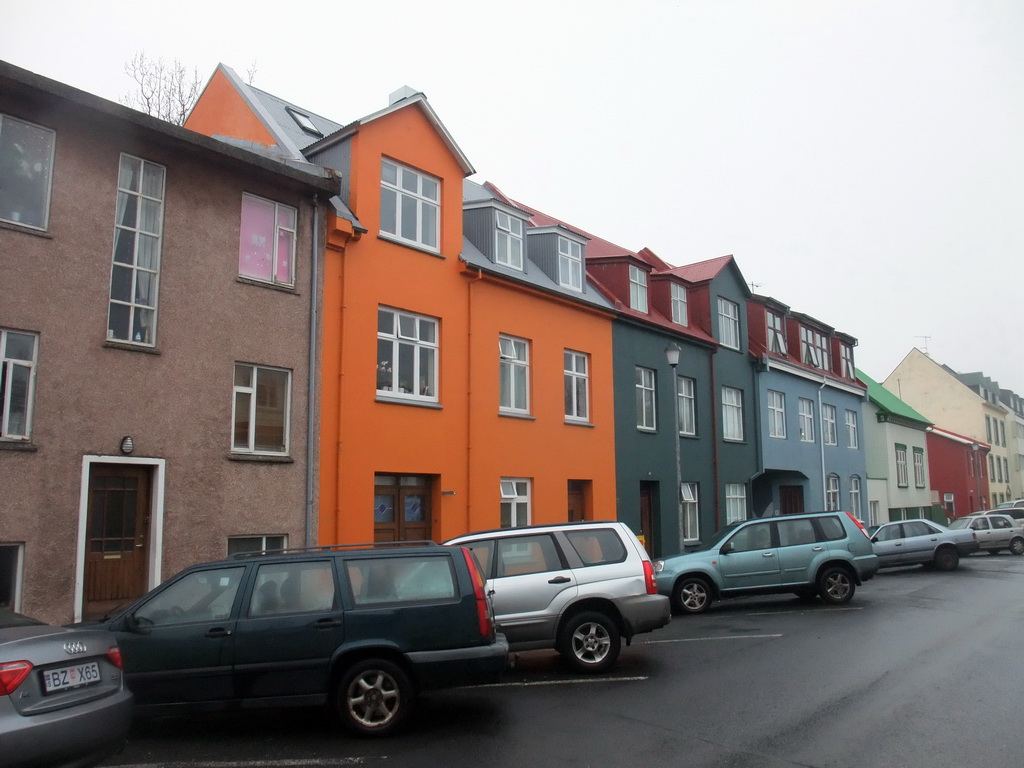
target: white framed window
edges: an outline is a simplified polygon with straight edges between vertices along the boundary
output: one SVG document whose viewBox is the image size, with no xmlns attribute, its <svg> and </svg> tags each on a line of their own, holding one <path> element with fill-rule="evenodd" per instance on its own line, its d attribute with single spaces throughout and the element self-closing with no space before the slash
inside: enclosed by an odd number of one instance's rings
<svg viewBox="0 0 1024 768">
<path fill-rule="evenodd" d="M 839 479 L 838 475 L 833 474 L 829 474 L 826 479 L 826 511 L 838 511 L 840 508 L 840 496 Z"/>
<path fill-rule="evenodd" d="M 925 488 L 924 448 L 915 447 L 913 450 L 913 466 L 915 482 L 915 487 L 920 488 Z"/>
<path fill-rule="evenodd" d="M 822 437 L 824 445 L 838 445 L 837 424 L 837 411 L 835 405 L 822 404 Z"/>
<path fill-rule="evenodd" d="M 842 375 L 847 378 L 852 379 L 856 379 L 856 374 L 853 355 L 853 347 L 847 344 L 840 344 L 841 355 Z"/>
<path fill-rule="evenodd" d="M 733 441 L 742 441 L 744 437 L 743 412 L 743 394 L 741 390 L 723 385 L 722 391 L 723 425 L 723 439 Z"/>
<path fill-rule="evenodd" d="M 646 271 L 633 265 L 629 265 L 629 275 L 630 305 L 631 309 L 644 313 L 648 312 L 648 300 L 647 277 Z"/>
<path fill-rule="evenodd" d="M 656 428 L 656 384 L 655 373 L 652 369 L 636 366 L 635 373 L 636 407 L 637 415 L 637 429 L 653 432 Z"/>
<path fill-rule="evenodd" d="M 241 553 L 261 552 L 282 550 L 287 548 L 287 535 L 239 535 L 237 536 L 229 536 L 227 540 L 227 553 L 229 557 Z"/>
<path fill-rule="evenodd" d="M 166 171 L 164 167 L 127 154 L 120 155 L 107 332 L 107 339 L 149 346 L 155 345 L 158 289 L 161 256 L 165 177 Z"/>
<path fill-rule="evenodd" d="M 785 393 L 776 391 L 768 390 L 768 414 L 769 436 L 775 438 L 786 439 Z"/>
<path fill-rule="evenodd" d="M 55 135 L 53 130 L 29 123 L 0 113 L 0 220 L 42 230 L 47 230 L 50 202 Z"/>
<path fill-rule="evenodd" d="M 858 416 L 857 411 L 845 410 L 845 420 L 847 436 L 847 447 L 855 449 L 859 448 L 859 439 Z"/>
<path fill-rule="evenodd" d="M 531 480 L 527 478 L 500 478 L 500 527 L 505 528 L 519 527 L 529 525 L 531 521 Z"/>
<path fill-rule="evenodd" d="M 699 509 L 698 488 L 697 484 L 684 482 L 680 488 L 680 527 L 682 543 L 698 541 L 700 537 L 699 520 Z"/>
<path fill-rule="evenodd" d="M 38 347 L 38 337 L 34 334 L 0 328 L 0 439 L 26 441 L 30 439 L 31 434 Z"/>
<path fill-rule="evenodd" d="M 905 487 L 909 485 L 908 474 L 907 450 L 905 445 L 895 444 L 895 450 L 897 485 L 900 487 Z"/>
<path fill-rule="evenodd" d="M 288 370 L 236 363 L 234 370 L 232 451 L 236 453 L 269 454 L 287 454 L 289 449 L 290 380 L 292 375 Z"/>
<path fill-rule="evenodd" d="M 566 419 L 572 421 L 589 422 L 589 356 L 583 353 L 565 349 L 564 354 L 564 403 Z"/>
<path fill-rule="evenodd" d="M 740 350 L 740 317 L 738 304 L 721 297 L 718 298 L 719 341 L 724 347 Z"/>
<path fill-rule="evenodd" d="M 380 227 L 382 236 L 437 252 L 439 248 L 440 202 L 440 183 L 438 179 L 390 160 L 383 159 L 381 178 Z"/>
<path fill-rule="evenodd" d="M 800 329 L 801 347 L 801 359 L 803 363 L 824 370 L 831 370 L 830 357 L 827 338 L 822 333 L 802 325 Z"/>
<path fill-rule="evenodd" d="M 850 511 L 853 516 L 859 519 L 861 518 L 861 480 L 859 476 L 854 475 L 849 478 L 849 493 Z"/>
<path fill-rule="evenodd" d="M 690 436 L 695 436 L 697 432 L 696 425 L 695 380 L 691 378 L 679 376 L 677 380 L 677 405 L 679 409 L 679 430 L 681 435 Z"/>
<path fill-rule="evenodd" d="M 239 275 L 245 277 L 278 285 L 293 286 L 295 281 L 294 267 L 296 244 L 297 210 L 293 207 L 245 193 L 242 195 L 239 252 Z"/>
<path fill-rule="evenodd" d="M 671 283 L 671 303 L 672 321 L 683 326 L 688 326 L 688 317 L 687 290 L 685 286 L 677 283 Z"/>
<path fill-rule="evenodd" d="M 784 319 L 781 315 L 767 310 L 766 315 L 767 337 L 768 348 L 769 352 L 785 356 L 788 354 L 784 326 Z"/>
<path fill-rule="evenodd" d="M 804 442 L 815 442 L 814 411 L 814 404 L 810 399 L 804 398 L 799 398 L 798 407 L 800 426 L 800 439 Z"/>
<path fill-rule="evenodd" d="M 391 397 L 414 401 L 437 402 L 439 339 L 437 319 L 385 307 L 378 307 L 377 391 Z"/>
<path fill-rule="evenodd" d="M 523 270 L 523 221 L 501 211 L 496 211 L 496 232 L 495 259 L 497 263 L 519 270 Z"/>
<path fill-rule="evenodd" d="M 726 483 L 726 524 L 741 521 L 747 519 L 746 490 L 746 485 L 738 483 Z"/>
<path fill-rule="evenodd" d="M 583 291 L 583 273 L 582 244 L 559 235 L 558 242 L 559 285 L 577 291 Z"/>
<path fill-rule="evenodd" d="M 499 338 L 499 370 L 500 410 L 506 412 L 529 413 L 529 342 L 523 339 L 502 335 Z"/>
</svg>

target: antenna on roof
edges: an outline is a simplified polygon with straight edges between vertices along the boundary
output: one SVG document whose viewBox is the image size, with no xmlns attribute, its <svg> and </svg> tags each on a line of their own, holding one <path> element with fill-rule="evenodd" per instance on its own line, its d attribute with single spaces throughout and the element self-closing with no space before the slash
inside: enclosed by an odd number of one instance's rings
<svg viewBox="0 0 1024 768">
<path fill-rule="evenodd" d="M 760 283 L 756 283 L 750 280 L 749 284 L 751 289 L 751 291 L 757 290 L 756 289 L 764 286 L 765 284 Z"/>
<path fill-rule="evenodd" d="M 924 340 L 923 348 L 922 350 L 926 356 L 930 356 L 928 350 L 928 342 L 931 337 L 927 335 L 921 335 L 913 337 L 915 338 Z"/>
</svg>

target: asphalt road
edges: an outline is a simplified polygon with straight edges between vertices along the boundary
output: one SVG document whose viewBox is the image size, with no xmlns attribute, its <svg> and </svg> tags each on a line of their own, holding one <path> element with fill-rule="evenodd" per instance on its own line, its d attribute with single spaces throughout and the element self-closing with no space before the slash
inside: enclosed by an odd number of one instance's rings
<svg viewBox="0 0 1024 768">
<path fill-rule="evenodd" d="M 1024 557 L 979 555 L 964 559 L 956 572 L 941 573 L 919 568 L 886 571 L 860 588 L 850 604 L 835 609 L 783 595 L 718 603 L 704 616 L 674 618 L 668 627 L 637 639 L 607 676 L 583 677 L 568 672 L 551 652 L 524 653 L 501 685 L 428 694 L 422 698 L 408 730 L 387 740 L 360 740 L 341 735 L 322 711 L 282 710 L 138 721 L 124 752 L 105 765 L 138 768 L 323 768 L 358 765 L 374 768 L 477 766 L 519 768 L 526 766 L 683 766 L 687 768 L 785 768 L 806 767 L 907 768 L 976 765 L 1003 768 L 1024 764 L 1024 728 L 1020 724 L 1022 674 L 1018 660 L 1024 631 Z"/>
</svg>

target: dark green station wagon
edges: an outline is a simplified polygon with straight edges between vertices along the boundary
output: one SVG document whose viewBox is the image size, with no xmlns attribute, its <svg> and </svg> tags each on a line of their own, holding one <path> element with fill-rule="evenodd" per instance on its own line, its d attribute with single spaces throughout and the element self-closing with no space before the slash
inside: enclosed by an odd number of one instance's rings
<svg viewBox="0 0 1024 768">
<path fill-rule="evenodd" d="M 162 714 L 234 707 L 329 705 L 348 729 L 362 735 L 383 735 L 396 729 L 406 718 L 419 690 L 495 682 L 506 666 L 508 646 L 503 635 L 495 633 L 492 608 L 480 572 L 469 550 L 421 543 L 333 547 L 238 555 L 226 560 L 189 567 L 100 624 L 115 633 L 122 652 L 126 677 L 140 714 Z"/>
</svg>

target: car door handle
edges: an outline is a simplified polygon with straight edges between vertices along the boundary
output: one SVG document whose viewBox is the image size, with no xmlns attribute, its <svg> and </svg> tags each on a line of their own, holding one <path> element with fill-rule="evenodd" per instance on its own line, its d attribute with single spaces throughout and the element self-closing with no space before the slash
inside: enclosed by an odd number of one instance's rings
<svg viewBox="0 0 1024 768">
<path fill-rule="evenodd" d="M 769 558 L 774 557 L 776 553 L 772 552 L 763 552 L 761 557 Z"/>
<path fill-rule="evenodd" d="M 902 542 L 895 542 L 894 546 L 896 547 L 900 547 L 902 546 Z"/>
<path fill-rule="evenodd" d="M 814 546 L 816 547 L 812 547 L 812 551 L 819 552 L 819 551 L 823 551 L 824 547 L 820 546 Z"/>
<path fill-rule="evenodd" d="M 317 629 L 329 629 L 341 626 L 341 620 L 334 618 L 323 618 L 325 619 L 320 619 L 314 622 L 314 627 Z"/>
<path fill-rule="evenodd" d="M 559 576 L 552 579 L 547 583 L 552 584 L 561 584 L 568 583 L 572 580 L 566 576 Z"/>
<path fill-rule="evenodd" d="M 231 630 L 226 629 L 218 627 L 211 629 L 204 635 L 208 638 L 215 639 L 226 637 L 231 635 Z"/>
</svg>

